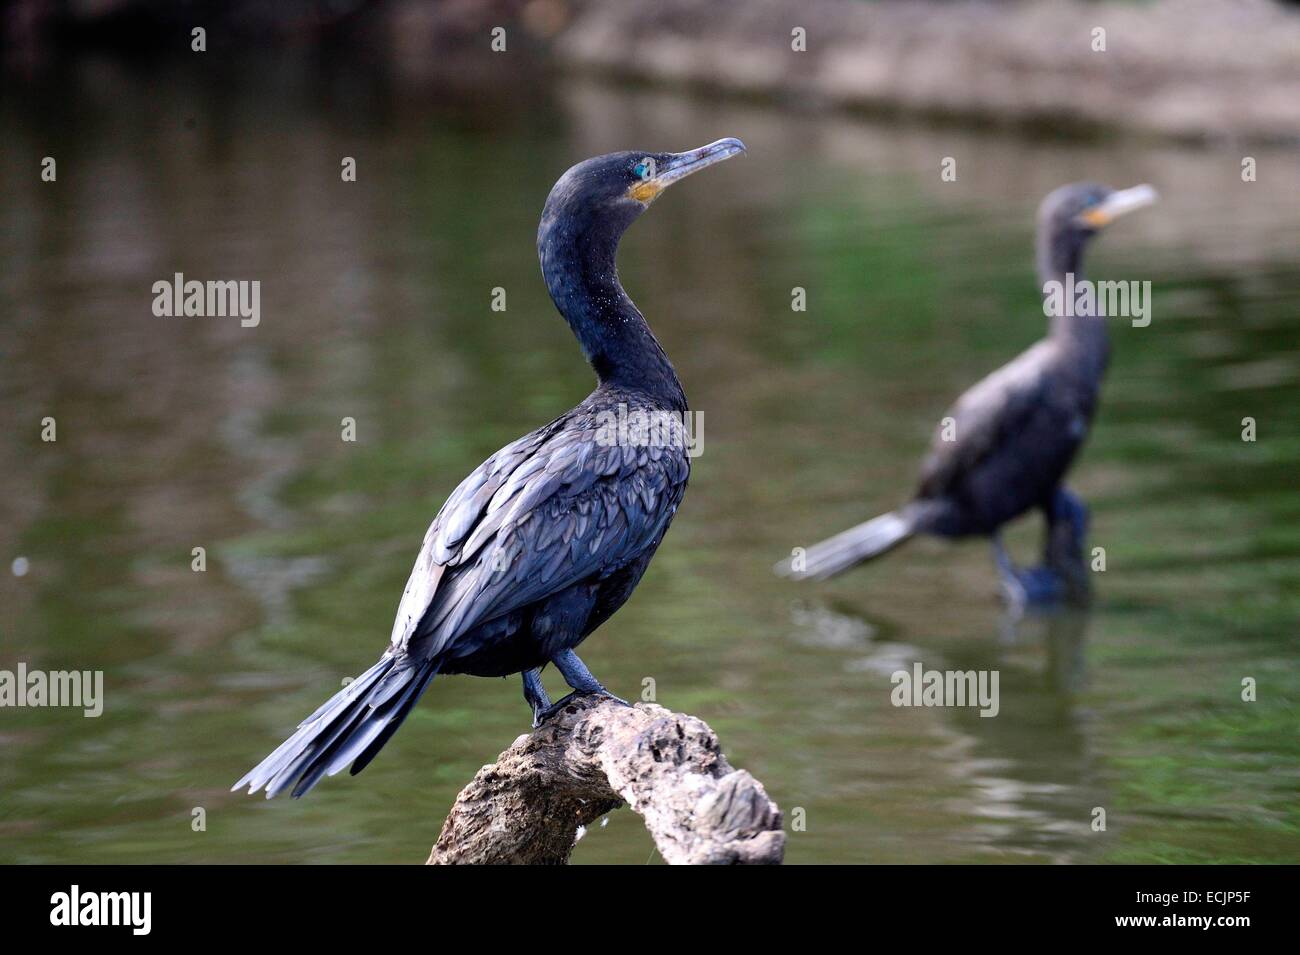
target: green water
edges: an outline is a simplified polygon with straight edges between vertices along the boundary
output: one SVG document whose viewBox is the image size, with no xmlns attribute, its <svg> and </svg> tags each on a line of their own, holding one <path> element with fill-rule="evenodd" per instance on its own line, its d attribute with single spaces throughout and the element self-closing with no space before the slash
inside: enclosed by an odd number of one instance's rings
<svg viewBox="0 0 1300 955">
<path fill-rule="evenodd" d="M 661 337 L 704 424 L 704 449 L 677 522 L 634 598 L 584 646 L 584 659 L 613 690 L 632 697 L 653 677 L 659 702 L 709 721 L 734 764 L 754 772 L 787 814 L 789 862 L 1300 862 L 1297 622 L 1300 618 L 1299 233 L 1293 160 L 1259 150 L 1259 182 L 1240 182 L 1240 153 L 896 125 L 539 76 L 506 93 L 399 95 L 380 84 L 299 82 L 289 73 L 235 73 L 203 85 L 91 63 L 41 95 L 7 97 L 0 123 L 0 667 L 103 670 L 106 700 L 98 720 L 67 709 L 0 709 L 0 862 L 421 862 L 459 788 L 529 725 L 516 680 L 442 679 L 364 776 L 328 780 L 303 801 L 250 799 L 227 788 L 328 695 L 378 657 L 425 527 L 455 483 L 492 451 L 574 404 L 592 378 L 541 285 L 533 242 L 540 204 L 570 162 L 615 148 L 682 149 L 734 134 L 751 152 L 673 189 L 624 239 L 622 281 Z M 1071 479 L 1093 508 L 1093 544 L 1107 551 L 1090 615 L 1004 618 L 986 545 L 923 541 L 828 585 L 790 585 L 768 571 L 788 551 L 890 507 L 906 496 L 933 426 L 955 395 L 1043 333 L 1030 255 L 1034 206 L 1051 187 L 1078 178 L 1157 185 L 1166 201 L 1113 227 L 1089 256 L 1093 276 L 1154 282 L 1151 326 L 1113 325 L 1114 359 L 1095 432 Z M 927 668 L 998 669 L 1001 713 L 892 707 L 888 674 L 919 659 Z M 260 279 L 262 321 L 154 318 L 150 285 L 178 271 L 197 279 Z M 660 862 L 637 817 L 622 809 L 579 842 L 575 862 Z M 1026 560 L 1037 546 L 1038 525 L 1027 519 L 1008 538 Z M 38 181 L 43 155 L 58 158 L 57 184 Z M 340 182 L 341 157 L 357 157 L 358 182 Z M 39 440 L 43 417 L 57 419 L 57 442 Z M 808 312 L 790 310 L 793 287 L 807 289 Z M 945 156 L 957 158 L 957 182 L 939 180 Z M 357 441 L 340 440 L 341 418 L 356 418 Z M 207 572 L 190 570 L 195 546 L 207 548 Z M 1242 442 L 1242 418 L 1255 418 L 1259 440 Z M 490 310 L 493 288 L 507 289 L 507 311 Z M 1257 681 L 1257 702 L 1240 699 L 1245 677 Z"/>
</svg>

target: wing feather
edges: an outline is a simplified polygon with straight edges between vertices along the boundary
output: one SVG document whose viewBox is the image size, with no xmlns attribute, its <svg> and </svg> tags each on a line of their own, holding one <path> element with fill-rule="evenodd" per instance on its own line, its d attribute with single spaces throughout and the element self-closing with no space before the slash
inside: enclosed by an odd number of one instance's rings
<svg viewBox="0 0 1300 955">
<path fill-rule="evenodd" d="M 1032 347 L 967 390 L 947 413 L 945 419 L 953 419 L 955 436 L 945 441 L 946 428 L 941 423 L 932 441 L 931 450 L 922 467 L 919 497 L 939 497 L 946 493 L 954 483 L 998 450 L 1008 437 L 1020 431 L 1026 418 L 1042 405 L 1042 397 L 1047 380 L 1044 370 L 1050 357 L 1050 342 L 1044 341 Z"/>
<path fill-rule="evenodd" d="M 689 474 L 689 460 L 681 447 L 651 448 L 600 444 L 587 417 L 555 422 L 497 452 L 454 491 L 427 532 L 397 613 L 392 639 L 395 649 L 429 658 L 443 651 L 458 635 L 491 620 L 505 616 L 584 579 L 612 572 L 658 542 L 675 512 Z"/>
</svg>

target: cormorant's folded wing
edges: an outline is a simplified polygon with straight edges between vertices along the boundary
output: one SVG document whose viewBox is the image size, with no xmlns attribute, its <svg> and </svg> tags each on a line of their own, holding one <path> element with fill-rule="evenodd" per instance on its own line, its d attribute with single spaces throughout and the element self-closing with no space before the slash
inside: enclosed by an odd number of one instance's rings
<svg viewBox="0 0 1300 955">
<path fill-rule="evenodd" d="M 519 439 L 496 452 L 460 483 L 442 506 L 429 527 L 400 601 L 391 636 L 393 650 L 404 649 L 431 602 L 446 568 L 459 555 L 459 545 L 473 529 L 491 498 L 512 473 L 538 448 L 558 420 Z"/>
<path fill-rule="evenodd" d="M 1006 444 L 1009 438 L 1024 430 L 1026 422 L 1042 408 L 1048 383 L 1045 371 L 1050 355 L 1050 341 L 1037 344 L 969 388 L 947 413 L 937 429 L 928 455 L 922 467 L 918 497 L 929 498 L 943 496 L 954 484 Z"/>
<path fill-rule="evenodd" d="M 560 420 L 500 450 L 455 490 L 431 525 L 403 596 L 393 633 L 394 650 L 411 650 L 424 657 L 436 655 L 458 635 L 482 622 L 506 615 L 584 579 L 615 571 L 660 537 L 680 501 L 690 467 L 681 447 L 642 447 L 598 442 L 598 429 Z"/>
</svg>

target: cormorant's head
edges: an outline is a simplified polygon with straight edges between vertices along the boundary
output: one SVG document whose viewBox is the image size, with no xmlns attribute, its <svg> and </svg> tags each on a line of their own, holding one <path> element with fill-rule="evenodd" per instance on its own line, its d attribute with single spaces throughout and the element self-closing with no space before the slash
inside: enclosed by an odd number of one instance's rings
<svg viewBox="0 0 1300 955">
<path fill-rule="evenodd" d="M 1141 185 L 1121 190 L 1114 190 L 1101 184 L 1082 182 L 1062 186 L 1050 193 L 1040 204 L 1038 218 L 1040 230 L 1055 233 L 1074 231 L 1088 235 L 1094 234 L 1122 215 L 1154 203 L 1159 196 L 1151 185 Z"/>
<path fill-rule="evenodd" d="M 696 149 L 680 153 L 660 153 L 633 151 L 613 153 L 586 160 L 568 169 L 555 184 L 545 204 L 538 235 L 539 251 L 544 253 L 547 242 L 587 243 L 594 240 L 615 243 L 622 233 L 650 204 L 668 186 L 695 172 L 745 151 L 745 145 L 739 139 L 725 138 Z"/>
<path fill-rule="evenodd" d="M 1038 236 L 1040 271 L 1059 272 L 1071 270 L 1088 239 L 1119 217 L 1153 203 L 1159 198 L 1154 188 L 1146 184 L 1120 190 L 1089 182 L 1081 182 L 1062 186 L 1047 195 L 1038 208 Z"/>
</svg>

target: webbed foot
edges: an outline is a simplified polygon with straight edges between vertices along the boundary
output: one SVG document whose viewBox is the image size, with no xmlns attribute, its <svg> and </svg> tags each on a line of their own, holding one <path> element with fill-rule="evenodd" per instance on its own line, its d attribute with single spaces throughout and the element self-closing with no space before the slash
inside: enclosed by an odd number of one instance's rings
<svg viewBox="0 0 1300 955">
<path fill-rule="evenodd" d="M 632 706 L 627 701 L 615 696 L 601 686 L 597 691 L 581 691 L 575 690 L 550 706 L 534 715 L 533 727 L 536 728 L 560 713 L 567 706 L 578 698 L 596 696 L 602 697 L 624 706 Z"/>
<path fill-rule="evenodd" d="M 1023 611 L 1027 607 L 1057 602 L 1065 596 L 1069 589 L 1067 581 L 1057 570 L 1046 565 L 1025 569 L 1017 567 L 1008 556 L 999 538 L 994 537 L 994 554 L 1000 580 L 1000 587 L 1003 598 L 1013 612 Z"/>
</svg>

